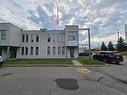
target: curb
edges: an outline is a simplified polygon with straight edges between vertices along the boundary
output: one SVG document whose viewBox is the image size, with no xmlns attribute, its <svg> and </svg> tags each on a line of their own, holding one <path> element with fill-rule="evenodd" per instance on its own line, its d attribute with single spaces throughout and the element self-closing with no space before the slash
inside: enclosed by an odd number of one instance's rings
<svg viewBox="0 0 127 95">
<path fill-rule="evenodd" d="M 49 65 L 45 64 L 4 64 L 0 67 L 105 67 L 112 66 L 110 64 L 102 65 L 86 65 L 78 66 L 72 65 L 68 65 L 64 64 L 66 65 L 62 64 L 61 65 L 59 64 L 60 65 L 56 64 L 47 64 Z"/>
</svg>

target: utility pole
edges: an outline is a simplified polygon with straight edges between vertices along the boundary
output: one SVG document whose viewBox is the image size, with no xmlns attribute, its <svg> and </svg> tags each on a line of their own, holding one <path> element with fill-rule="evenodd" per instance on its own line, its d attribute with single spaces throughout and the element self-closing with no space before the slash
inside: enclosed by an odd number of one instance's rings
<svg viewBox="0 0 127 95">
<path fill-rule="evenodd" d="M 90 34 L 90 28 L 88 28 L 88 35 L 89 47 L 89 60 L 91 60 L 91 47 Z"/>
<path fill-rule="evenodd" d="M 117 33 L 118 35 L 118 42 L 119 40 L 119 28 Z"/>
<path fill-rule="evenodd" d="M 90 28 L 82 28 L 78 30 L 87 30 L 88 32 L 88 37 L 89 49 L 89 60 L 91 60 L 91 47 L 90 34 Z"/>
</svg>

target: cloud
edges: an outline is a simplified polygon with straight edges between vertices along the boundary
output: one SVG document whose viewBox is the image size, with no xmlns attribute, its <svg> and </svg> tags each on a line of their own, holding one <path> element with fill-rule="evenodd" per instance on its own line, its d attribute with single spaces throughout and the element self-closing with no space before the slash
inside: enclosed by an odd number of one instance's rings
<svg viewBox="0 0 127 95">
<path fill-rule="evenodd" d="M 49 29 L 63 29 L 65 24 L 78 24 L 81 28 L 84 27 L 90 27 L 91 29 L 91 40 L 95 40 L 97 41 L 92 43 L 100 43 L 100 40 L 98 39 L 102 39 L 109 40 L 105 38 L 108 38 L 110 35 L 114 35 L 118 29 L 122 35 L 124 35 L 124 31 L 123 27 L 124 23 L 127 23 L 127 4 L 126 0 L 59 0 L 60 14 L 61 23 L 58 27 L 55 22 L 56 16 L 56 0 L 9 0 L 0 0 L 0 22 L 10 22 L 15 24 L 22 28 L 27 29 L 38 29 L 41 27 L 45 27 Z M 80 31 L 83 33 L 80 33 L 80 41 L 84 41 L 87 40 L 87 33 L 83 31 Z M 112 39 L 114 39 L 113 36 Z"/>
</svg>

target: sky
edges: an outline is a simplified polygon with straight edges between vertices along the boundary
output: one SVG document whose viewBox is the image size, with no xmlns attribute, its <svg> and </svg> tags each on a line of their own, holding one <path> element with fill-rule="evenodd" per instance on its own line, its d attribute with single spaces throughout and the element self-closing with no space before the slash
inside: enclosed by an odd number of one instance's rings
<svg viewBox="0 0 127 95">
<path fill-rule="evenodd" d="M 42 28 L 55 29 L 64 29 L 65 24 L 66 25 L 70 25 L 74 24 L 79 25 L 80 28 L 86 28 L 90 27 L 91 31 L 91 41 L 92 47 L 99 47 L 103 40 L 107 45 L 109 41 L 111 41 L 115 44 L 116 44 L 118 37 L 117 35 L 119 30 L 121 36 L 125 39 L 125 33 L 124 26 L 127 22 L 127 0 L 57 0 L 59 4 L 59 12 L 61 21 L 58 27 L 55 21 L 56 17 L 56 0 L 0 0 L 0 22 L 9 22 L 14 24 L 23 29 L 38 29 Z M 87 31 L 80 31 L 80 43 L 83 44 L 87 44 L 88 42 Z"/>
</svg>

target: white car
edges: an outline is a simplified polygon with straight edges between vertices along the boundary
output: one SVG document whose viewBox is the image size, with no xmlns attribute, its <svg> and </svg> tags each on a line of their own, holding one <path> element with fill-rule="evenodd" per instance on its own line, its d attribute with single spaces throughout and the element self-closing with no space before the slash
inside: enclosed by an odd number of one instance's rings
<svg viewBox="0 0 127 95">
<path fill-rule="evenodd" d="M 3 60 L 1 56 L 0 57 L 0 65 L 4 64 L 3 63 Z"/>
</svg>

